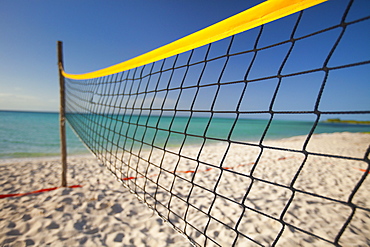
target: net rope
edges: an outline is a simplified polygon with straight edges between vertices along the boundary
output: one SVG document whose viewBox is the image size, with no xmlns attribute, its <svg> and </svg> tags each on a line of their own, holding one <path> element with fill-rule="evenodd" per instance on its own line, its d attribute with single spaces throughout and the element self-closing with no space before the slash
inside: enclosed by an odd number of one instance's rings
<svg viewBox="0 0 370 247">
<path fill-rule="evenodd" d="M 370 203 L 366 200 L 370 168 L 368 143 L 357 154 L 335 149 L 335 142 L 326 150 L 315 149 L 315 145 L 320 142 L 321 129 L 325 127 L 323 120 L 331 116 L 338 118 L 359 117 L 370 118 L 369 105 L 358 105 L 356 94 L 367 89 L 362 87 L 360 74 L 369 75 L 370 67 L 366 29 L 370 22 L 369 11 L 364 1 L 333 1 L 300 12 L 285 18 L 175 56 L 125 71 L 93 79 L 75 80 L 66 78 L 66 115 L 68 123 L 88 148 L 117 178 L 127 188 L 196 246 L 284 246 L 306 244 L 341 246 L 354 237 L 369 243 L 369 233 Z M 298 144 L 293 146 L 272 140 L 277 130 L 293 130 L 286 118 L 306 119 Z M 318 30 L 305 28 L 315 15 L 331 11 L 334 6 L 338 12 L 337 20 L 320 21 Z M 328 98 L 342 85 L 336 82 L 341 79 L 351 85 L 345 98 L 338 99 Z M 278 35 L 273 31 L 280 26 L 289 27 Z M 355 10 L 363 8 L 362 16 L 354 16 Z M 359 55 L 355 52 L 359 45 L 364 50 Z M 344 186 L 341 182 L 347 178 L 351 181 Z M 355 223 L 364 226 L 360 231 Z M 354 76 L 348 79 L 344 73 Z M 329 187 L 335 193 L 328 193 Z M 339 104 L 331 104 L 332 99 Z"/>
</svg>

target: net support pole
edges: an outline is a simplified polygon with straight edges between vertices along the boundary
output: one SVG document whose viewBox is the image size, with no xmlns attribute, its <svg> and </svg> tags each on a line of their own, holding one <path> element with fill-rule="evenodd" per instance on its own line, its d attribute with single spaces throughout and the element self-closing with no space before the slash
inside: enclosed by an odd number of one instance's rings
<svg viewBox="0 0 370 247">
<path fill-rule="evenodd" d="M 67 161 L 66 140 L 65 119 L 65 82 L 64 77 L 62 73 L 63 63 L 63 43 L 60 41 L 58 41 L 57 44 L 58 65 L 59 71 L 60 94 L 60 112 L 59 116 L 60 128 L 60 136 L 61 158 L 62 167 L 61 186 L 66 188 L 67 184 L 67 180 L 66 176 L 67 170 Z"/>
</svg>

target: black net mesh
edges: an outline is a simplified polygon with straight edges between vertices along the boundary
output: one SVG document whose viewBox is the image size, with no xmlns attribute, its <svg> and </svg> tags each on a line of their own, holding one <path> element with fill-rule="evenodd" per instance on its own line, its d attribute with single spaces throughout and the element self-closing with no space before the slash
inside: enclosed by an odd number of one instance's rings
<svg viewBox="0 0 370 247">
<path fill-rule="evenodd" d="M 369 177 L 369 135 L 347 132 L 369 132 L 369 126 L 322 122 L 327 118 L 370 119 L 369 84 L 370 67 L 369 52 L 369 1 L 332 1 L 279 20 L 194 50 L 124 72 L 90 80 L 66 80 L 66 98 L 67 120 L 79 137 L 96 156 L 126 187 L 195 245 L 220 246 L 272 246 L 276 245 L 291 246 L 310 244 L 318 246 L 351 244 L 355 240 L 369 245 L 370 203 L 368 199 Z M 345 132 L 338 134 L 327 134 L 331 132 Z M 330 12 L 330 19 L 325 15 Z"/>
</svg>

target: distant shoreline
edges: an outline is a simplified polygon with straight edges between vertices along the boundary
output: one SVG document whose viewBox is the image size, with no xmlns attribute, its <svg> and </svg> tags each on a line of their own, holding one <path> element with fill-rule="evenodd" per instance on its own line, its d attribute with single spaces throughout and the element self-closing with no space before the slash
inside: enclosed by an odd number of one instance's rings
<svg viewBox="0 0 370 247">
<path fill-rule="evenodd" d="M 353 120 L 349 120 L 333 119 L 328 119 L 322 122 L 325 123 L 340 123 L 355 124 L 370 125 L 370 121 L 363 121 Z"/>
</svg>

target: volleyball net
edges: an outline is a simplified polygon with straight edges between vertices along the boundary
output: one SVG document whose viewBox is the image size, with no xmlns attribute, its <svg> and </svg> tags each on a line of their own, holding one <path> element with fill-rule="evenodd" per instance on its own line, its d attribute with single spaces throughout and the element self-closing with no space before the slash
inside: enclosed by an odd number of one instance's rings
<svg viewBox="0 0 370 247">
<path fill-rule="evenodd" d="M 285 246 L 309 243 L 317 245 L 345 245 L 355 239 L 369 243 L 370 204 L 367 189 L 369 182 L 369 138 L 364 135 L 340 133 L 341 142 L 350 144 L 348 153 L 338 142 L 330 142 L 331 134 L 315 135 L 328 132 L 368 132 L 368 125 L 351 125 L 340 123 L 322 123 L 327 119 L 370 119 L 369 84 L 370 58 L 368 50 L 370 16 L 368 3 L 363 1 L 305 1 L 267 1 L 255 7 L 163 47 L 112 67 L 81 75 L 74 75 L 64 72 L 67 121 L 86 146 L 127 188 L 184 236 L 194 245 L 207 246 Z M 325 141 L 329 141 L 329 148 L 317 148 Z M 291 136 L 300 136 L 280 141 L 274 139 Z"/>
</svg>

